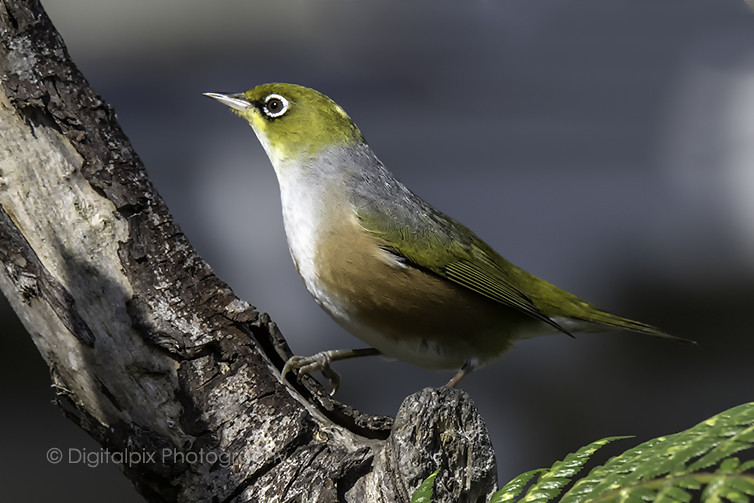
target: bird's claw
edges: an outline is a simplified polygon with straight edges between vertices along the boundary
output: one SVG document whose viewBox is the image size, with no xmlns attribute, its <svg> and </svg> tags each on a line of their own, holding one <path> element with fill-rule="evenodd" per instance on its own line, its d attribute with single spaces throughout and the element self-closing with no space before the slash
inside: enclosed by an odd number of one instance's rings
<svg viewBox="0 0 754 503">
<path fill-rule="evenodd" d="M 333 357 L 333 351 L 324 351 L 310 356 L 292 356 L 285 364 L 281 372 L 280 379 L 281 383 L 285 383 L 286 376 L 291 370 L 296 369 L 299 371 L 299 375 L 309 374 L 316 371 L 320 371 L 324 377 L 328 379 L 332 390 L 329 395 L 333 397 L 339 388 L 340 380 L 340 375 L 332 369 L 330 365 Z"/>
</svg>

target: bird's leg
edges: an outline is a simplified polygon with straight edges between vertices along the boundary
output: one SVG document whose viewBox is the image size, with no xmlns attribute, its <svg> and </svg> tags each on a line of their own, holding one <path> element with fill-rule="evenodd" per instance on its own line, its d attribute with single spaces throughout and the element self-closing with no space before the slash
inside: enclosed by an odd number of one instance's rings
<svg viewBox="0 0 754 503">
<path fill-rule="evenodd" d="M 454 388 L 463 378 L 471 373 L 475 368 L 475 364 L 471 361 L 467 361 L 459 371 L 455 375 L 446 385 L 448 387 Z"/>
<path fill-rule="evenodd" d="M 338 373 L 331 369 L 330 363 L 334 361 L 358 357 L 379 355 L 380 351 L 374 348 L 362 348 L 360 349 L 338 350 L 332 350 L 320 352 L 310 356 L 292 356 L 285 364 L 281 372 L 280 378 L 280 382 L 284 384 L 287 373 L 294 369 L 299 370 L 299 375 L 308 374 L 318 370 L 328 379 L 332 388 L 330 396 L 334 395 L 339 387 L 340 377 Z"/>
</svg>

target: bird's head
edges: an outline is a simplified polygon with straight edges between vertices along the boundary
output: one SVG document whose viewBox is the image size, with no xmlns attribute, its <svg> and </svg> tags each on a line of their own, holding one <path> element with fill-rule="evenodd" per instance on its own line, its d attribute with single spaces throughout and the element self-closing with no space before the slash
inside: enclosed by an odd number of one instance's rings
<svg viewBox="0 0 754 503">
<path fill-rule="evenodd" d="M 205 93 L 205 95 L 218 101 L 231 108 L 235 113 L 248 121 L 276 168 L 291 162 L 296 162 L 308 157 L 313 157 L 325 149 L 365 142 L 362 134 L 343 109 L 332 100 L 318 91 L 293 84 L 271 83 L 257 86 L 243 93 L 233 94 Z"/>
</svg>

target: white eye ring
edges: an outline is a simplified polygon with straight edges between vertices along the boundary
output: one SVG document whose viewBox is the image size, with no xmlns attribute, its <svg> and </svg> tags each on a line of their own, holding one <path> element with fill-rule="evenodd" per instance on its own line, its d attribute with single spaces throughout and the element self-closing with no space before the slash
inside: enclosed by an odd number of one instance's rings
<svg viewBox="0 0 754 503">
<path fill-rule="evenodd" d="M 286 113 L 289 107 L 289 103 L 287 99 L 280 95 L 276 94 L 269 94 L 264 100 L 263 111 L 267 116 L 272 118 L 281 116 Z"/>
</svg>

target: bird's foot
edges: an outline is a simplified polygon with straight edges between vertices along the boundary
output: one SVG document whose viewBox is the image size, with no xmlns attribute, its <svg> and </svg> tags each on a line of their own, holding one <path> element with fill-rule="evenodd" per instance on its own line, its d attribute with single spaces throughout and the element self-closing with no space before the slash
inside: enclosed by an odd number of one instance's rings
<svg viewBox="0 0 754 503">
<path fill-rule="evenodd" d="M 286 376 L 291 370 L 296 369 L 299 371 L 299 375 L 309 374 L 318 370 L 329 380 L 332 390 L 329 395 L 332 396 L 336 393 L 340 383 L 340 375 L 329 366 L 333 359 L 333 353 L 338 351 L 324 351 L 310 356 L 292 356 L 286 363 L 281 372 L 280 381 L 284 384 Z"/>
<path fill-rule="evenodd" d="M 285 364 L 281 372 L 280 381 L 284 384 L 286 376 L 291 370 L 296 369 L 299 371 L 299 375 L 309 374 L 316 371 L 320 371 L 324 377 L 328 379 L 332 390 L 329 396 L 334 396 L 338 389 L 340 384 L 340 375 L 329 366 L 333 361 L 356 357 L 378 355 L 379 351 L 373 348 L 362 348 L 364 349 L 336 350 L 323 351 L 310 356 L 292 356 Z"/>
</svg>

